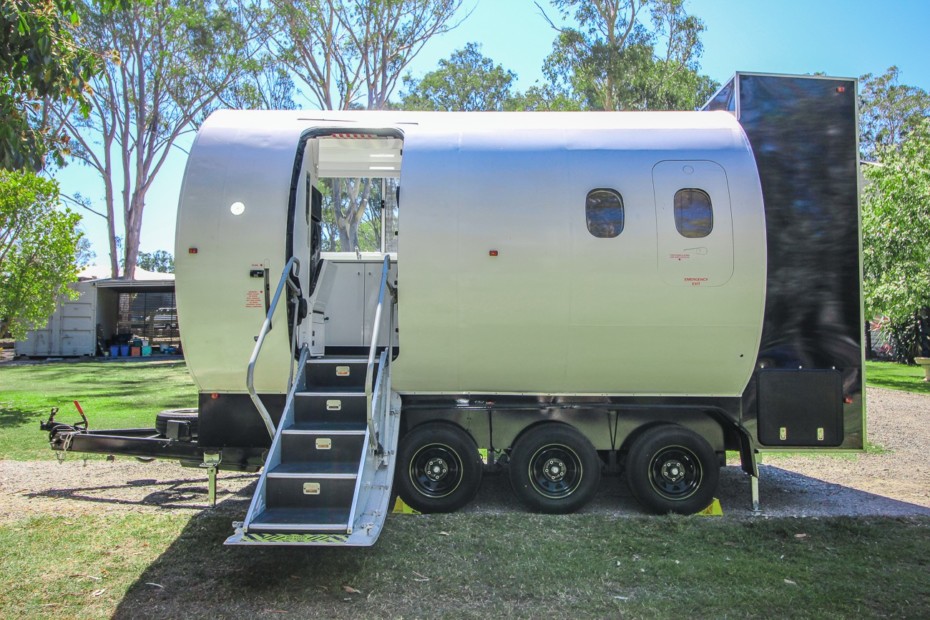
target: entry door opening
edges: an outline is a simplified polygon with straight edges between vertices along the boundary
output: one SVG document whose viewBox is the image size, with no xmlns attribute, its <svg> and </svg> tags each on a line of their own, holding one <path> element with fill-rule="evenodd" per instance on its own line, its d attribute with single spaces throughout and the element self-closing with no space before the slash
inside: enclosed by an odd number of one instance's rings
<svg viewBox="0 0 930 620">
<path fill-rule="evenodd" d="M 322 208 L 320 243 L 322 252 L 397 252 L 398 195 L 403 141 L 398 137 L 385 137 L 355 132 L 333 134 L 315 139 L 314 150 L 315 165 L 310 173 L 314 178 L 310 182 L 320 193 Z"/>
</svg>

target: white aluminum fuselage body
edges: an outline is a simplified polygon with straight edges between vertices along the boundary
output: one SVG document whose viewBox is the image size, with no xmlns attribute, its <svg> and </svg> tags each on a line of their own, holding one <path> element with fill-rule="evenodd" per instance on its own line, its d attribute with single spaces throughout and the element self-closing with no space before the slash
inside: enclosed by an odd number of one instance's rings
<svg viewBox="0 0 930 620">
<path fill-rule="evenodd" d="M 751 149 L 739 124 L 727 113 L 508 113 L 230 112 L 215 113 L 203 126 L 191 152 L 180 201 L 177 238 L 177 288 L 182 337 L 190 369 L 201 391 L 244 392 L 245 368 L 264 315 L 263 283 L 249 272 L 267 267 L 274 285 L 287 259 L 287 239 L 302 262 L 309 254 L 304 179 L 319 177 L 311 133 L 330 129 L 394 131 L 403 138 L 396 274 L 399 355 L 393 367 L 393 388 L 402 394 L 475 394 L 737 396 L 745 389 L 757 356 L 765 302 L 766 246 L 761 188 Z M 336 325 L 341 320 L 368 321 L 365 307 L 350 313 L 339 300 L 358 299 L 366 308 L 374 299 L 370 283 L 346 283 L 332 274 L 380 272 L 381 255 L 330 257 L 310 306 L 326 314 L 326 345 L 343 346 L 337 334 L 359 334 L 359 345 L 369 344 L 371 325 Z M 713 229 L 705 238 L 685 238 L 677 231 L 673 206 L 675 192 L 687 188 L 701 188 L 713 201 Z M 284 392 L 290 359 L 283 310 L 258 365 L 256 385 L 260 392 Z M 584 213 L 587 193 L 605 187 L 622 195 L 625 216 L 622 233 L 611 239 L 590 234 Z M 301 325 L 301 340 L 309 341 L 310 320 Z M 230 206 L 239 201 L 245 210 L 236 216 Z M 305 292 L 308 268 L 300 271 Z"/>
</svg>

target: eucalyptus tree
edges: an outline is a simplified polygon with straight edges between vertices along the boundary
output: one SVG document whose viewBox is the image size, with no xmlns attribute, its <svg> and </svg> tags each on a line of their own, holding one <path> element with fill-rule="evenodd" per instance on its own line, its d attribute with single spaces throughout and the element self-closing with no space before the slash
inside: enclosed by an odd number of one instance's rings
<svg viewBox="0 0 930 620">
<path fill-rule="evenodd" d="M 512 106 L 515 96 L 512 89 L 516 74 L 482 54 L 480 44 L 470 42 L 462 49 L 454 51 L 449 58 L 440 60 L 436 69 L 426 74 L 419 80 L 408 75 L 403 78 L 406 92 L 402 93 L 401 107 L 406 110 L 479 111 L 502 111 Z"/>
<path fill-rule="evenodd" d="M 119 273 L 117 238 L 123 236 L 123 277 L 131 277 L 137 263 L 140 237 L 147 194 L 180 136 L 194 130 L 225 94 L 229 94 L 249 74 L 259 46 L 248 26 L 258 13 L 247 3 L 221 0 L 134 0 L 115 10 L 102 12 L 89 0 L 75 0 L 83 19 L 74 31 L 94 53 L 107 58 L 102 71 L 88 81 L 94 93 L 87 116 L 80 114 L 74 105 L 57 106 L 55 114 L 71 138 L 74 156 L 97 172 L 103 186 L 108 224 L 111 268 L 114 276 Z M 123 225 L 122 236 L 116 229 L 116 210 L 121 213 Z"/>
<path fill-rule="evenodd" d="M 865 159 L 874 159 L 879 156 L 882 149 L 899 145 L 910 132 L 920 125 L 922 121 L 930 115 L 930 94 L 918 87 L 902 83 L 899 67 L 891 66 L 881 75 L 865 74 L 860 79 L 860 148 Z"/>
<path fill-rule="evenodd" d="M 562 100 L 557 107 L 598 110 L 694 109 L 705 101 L 718 86 L 715 82 L 699 72 L 703 49 L 700 39 L 705 27 L 702 21 L 686 11 L 683 0 L 550 0 L 565 25 L 557 22 L 537 3 L 542 14 L 557 33 L 552 52 L 545 61 L 543 71 L 549 82 L 547 86 L 536 89 L 537 107 L 546 107 L 546 99 Z"/>
</svg>

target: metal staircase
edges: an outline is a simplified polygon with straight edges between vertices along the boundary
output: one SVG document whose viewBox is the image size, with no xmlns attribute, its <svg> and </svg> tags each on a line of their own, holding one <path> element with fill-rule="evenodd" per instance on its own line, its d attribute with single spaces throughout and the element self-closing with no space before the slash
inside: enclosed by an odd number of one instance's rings
<svg viewBox="0 0 930 620">
<path fill-rule="evenodd" d="M 390 374 L 393 334 L 387 347 L 376 357 L 381 308 L 383 304 L 389 262 L 386 258 L 369 357 L 327 357 L 311 359 L 306 344 L 301 349 L 296 380 L 290 390 L 253 498 L 244 521 L 234 524 L 235 532 L 224 544 L 231 545 L 263 545 L 370 546 L 377 540 L 388 512 L 397 441 L 400 398 L 390 390 Z M 268 317 L 273 314 L 277 295 L 269 310 Z M 260 350 L 264 328 L 255 347 Z"/>
</svg>

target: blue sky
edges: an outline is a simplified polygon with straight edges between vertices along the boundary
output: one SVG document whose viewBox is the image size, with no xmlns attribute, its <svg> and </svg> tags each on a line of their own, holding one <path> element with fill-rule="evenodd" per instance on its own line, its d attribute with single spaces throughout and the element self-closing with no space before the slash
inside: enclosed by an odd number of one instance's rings
<svg viewBox="0 0 930 620">
<path fill-rule="evenodd" d="M 892 64 L 901 68 L 903 81 L 930 91 L 930 0 L 695 0 L 686 0 L 689 11 L 702 19 L 708 27 L 703 38 L 702 71 L 722 83 L 737 71 L 805 74 L 821 71 L 833 76 L 856 77 L 866 73 L 880 74 Z M 430 42 L 409 69 L 415 77 L 434 69 L 438 61 L 473 40 L 482 44 L 482 52 L 518 75 L 518 89 L 523 90 L 542 78 L 540 69 L 555 36 L 531 0 L 465 0 L 465 5 L 475 9 L 457 29 Z M 140 247 L 142 251 L 167 250 L 173 253 L 177 200 L 186 156 L 179 151 L 162 170 L 148 197 Z M 103 211 L 102 188 L 94 172 L 73 163 L 59 175 L 65 193 L 78 191 L 94 200 L 94 208 Z M 84 211 L 84 229 L 97 253 L 97 264 L 108 264 L 105 220 Z"/>
</svg>

